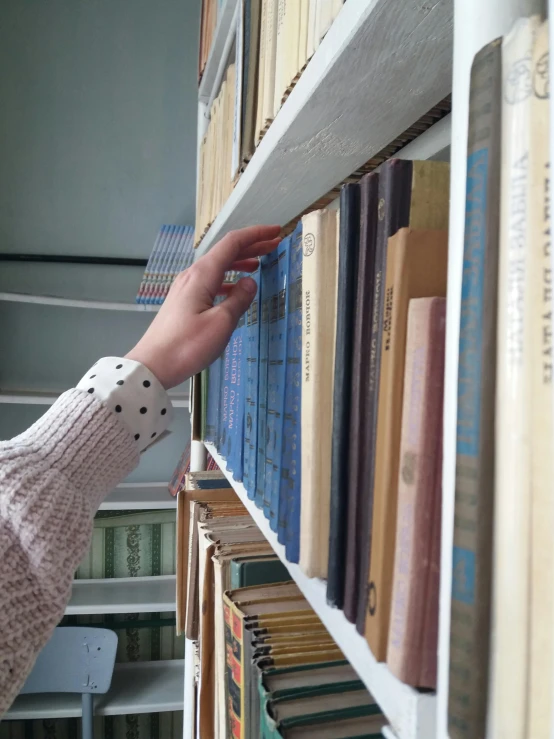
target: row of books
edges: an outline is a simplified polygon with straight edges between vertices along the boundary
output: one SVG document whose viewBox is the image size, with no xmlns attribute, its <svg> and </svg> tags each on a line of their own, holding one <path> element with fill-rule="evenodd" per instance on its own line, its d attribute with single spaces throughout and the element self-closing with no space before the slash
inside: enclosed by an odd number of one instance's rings
<svg viewBox="0 0 554 739">
<path fill-rule="evenodd" d="M 364 634 L 376 658 L 387 663 L 402 680 L 419 687 L 435 687 L 436 674 L 441 497 L 441 444 L 446 283 L 448 251 L 449 164 L 389 159 L 378 173 L 367 174 L 359 184 L 342 187 L 339 208 L 315 211 L 303 217 L 293 234 L 283 240 L 275 253 L 263 258 L 254 278 L 258 283 L 258 294 L 220 358 L 200 377 L 205 393 L 203 438 L 216 446 L 236 480 L 242 480 L 248 495 L 264 512 L 291 562 L 297 562 L 308 576 L 326 578 L 328 603 L 343 609 L 346 617 Z"/>
<path fill-rule="evenodd" d="M 552 699 L 554 686 L 554 550 L 553 539 L 554 421 L 553 417 L 551 195 L 549 130 L 551 126 L 548 25 L 538 15 L 518 20 L 508 34 L 484 47 L 474 59 L 470 81 L 465 223 L 459 343 L 454 532 L 450 642 L 449 701 L 448 705 L 449 735 L 452 739 L 467 739 L 479 736 L 544 739 L 553 735 Z"/>
<path fill-rule="evenodd" d="M 344 0 L 238 0 L 237 22 L 234 59 L 230 60 L 219 91 L 211 106 L 209 124 L 201 144 L 196 224 L 198 240 L 202 237 L 226 200 L 239 174 L 245 166 L 308 62 L 340 11 Z M 204 0 L 202 15 L 203 20 L 200 49 L 200 68 L 203 69 L 217 20 L 217 0 Z"/>
<path fill-rule="evenodd" d="M 193 244 L 194 240 L 194 230 L 192 226 L 162 225 L 155 240 L 152 251 L 148 260 L 136 299 L 136 303 L 147 304 L 162 304 L 176 276 L 192 264 L 194 256 Z"/>
<path fill-rule="evenodd" d="M 386 722 L 379 708 L 290 577 L 286 568 L 277 557 L 236 495 L 218 473 L 190 473 L 187 488 L 179 493 L 178 528 L 183 531 L 180 550 L 188 552 L 186 588 L 186 635 L 198 642 L 198 735 L 227 739 L 267 739 L 312 737 L 378 737 Z"/>
</svg>

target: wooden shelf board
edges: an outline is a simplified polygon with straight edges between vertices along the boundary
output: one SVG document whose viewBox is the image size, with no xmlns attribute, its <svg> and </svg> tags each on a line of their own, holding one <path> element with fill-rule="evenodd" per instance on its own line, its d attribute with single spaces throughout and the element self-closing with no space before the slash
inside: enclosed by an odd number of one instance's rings
<svg viewBox="0 0 554 739">
<path fill-rule="evenodd" d="M 425 5 L 415 0 L 359 0 L 345 4 L 261 142 L 228 200 L 196 250 L 198 258 L 229 230 L 256 223 L 288 223 L 387 145 L 440 101 L 450 92 L 452 79 L 452 3 L 444 0 Z"/>
<path fill-rule="evenodd" d="M 167 660 L 165 661 L 137 662 L 116 664 L 110 689 L 106 695 L 97 696 L 95 700 L 95 714 L 104 716 L 143 713 L 152 713 L 183 710 L 184 680 L 184 660 Z M 7 713 L 3 716 L 3 720 L 20 720 L 41 718 L 50 719 L 81 716 L 81 697 L 77 694 L 30 694 L 18 696 Z"/>
<path fill-rule="evenodd" d="M 74 580 L 71 597 L 65 611 L 65 615 L 105 614 L 174 612 L 176 608 L 176 575 L 171 575 L 142 577 L 99 579 L 86 579 Z"/>
<path fill-rule="evenodd" d="M 169 493 L 168 487 L 168 483 L 154 483 L 156 484 L 143 483 L 133 484 L 125 483 L 116 487 L 104 500 L 100 506 L 100 510 L 119 510 L 176 509 L 177 505 L 176 498 Z"/>
<path fill-rule="evenodd" d="M 347 620 L 341 611 L 328 605 L 326 598 L 326 581 L 306 577 L 299 567 L 286 559 L 285 550 L 276 537 L 263 513 L 247 496 L 244 486 L 236 482 L 226 467 L 225 461 L 212 444 L 205 444 L 208 450 L 235 490 L 237 494 L 276 553 L 285 565 L 308 601 L 381 708 L 391 725 L 393 732 L 403 739 L 428 739 L 436 735 L 435 728 L 436 697 L 432 694 L 423 694 L 404 684 L 392 675 L 385 664 L 376 662 L 366 641 Z"/>
</svg>

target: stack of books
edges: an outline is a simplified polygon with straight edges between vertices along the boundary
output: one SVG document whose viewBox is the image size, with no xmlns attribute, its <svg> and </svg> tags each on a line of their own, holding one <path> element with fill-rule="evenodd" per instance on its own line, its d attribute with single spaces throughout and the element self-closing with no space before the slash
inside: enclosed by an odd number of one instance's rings
<svg viewBox="0 0 554 739">
<path fill-rule="evenodd" d="M 197 241 L 204 234 L 226 200 L 239 175 L 252 156 L 254 151 L 341 9 L 344 0 L 238 0 L 237 24 L 234 56 L 229 61 L 221 87 L 211 106 L 209 124 L 201 144 L 196 219 Z M 199 72 L 204 70 L 217 20 L 219 3 L 215 0 L 203 0 Z"/>
<path fill-rule="evenodd" d="M 136 303 L 147 304 L 162 304 L 174 280 L 180 272 L 186 269 L 192 264 L 194 257 L 194 229 L 190 226 L 162 225 L 159 231 L 145 269 L 136 299 Z"/>
<path fill-rule="evenodd" d="M 248 495 L 265 514 L 291 562 L 298 562 L 306 575 L 328 579 L 327 596 L 366 637 L 374 655 L 403 680 L 417 687 L 434 688 L 436 680 L 441 494 L 441 442 L 449 197 L 449 165 L 441 162 L 416 162 L 392 159 L 356 184 L 342 187 L 339 210 L 319 210 L 304 216 L 292 235 L 282 241 L 276 252 L 262 259 L 255 275 L 259 291 L 247 314 L 241 320 L 222 357 L 209 368 L 205 405 L 205 440 L 214 445 L 237 481 L 242 481 Z"/>
<path fill-rule="evenodd" d="M 199 709 L 197 719 L 199 736 L 244 739 L 288 737 L 292 739 L 317 735 L 378 737 L 386 721 L 377 705 L 289 576 L 287 569 L 277 557 L 236 495 L 229 487 L 191 490 L 189 486 L 179 494 L 178 523 L 181 539 L 177 551 L 188 551 L 187 571 L 178 608 L 186 607 L 185 631 L 188 637 L 198 642 L 197 689 Z M 196 477 L 190 483 L 201 485 L 207 478 Z"/>
</svg>

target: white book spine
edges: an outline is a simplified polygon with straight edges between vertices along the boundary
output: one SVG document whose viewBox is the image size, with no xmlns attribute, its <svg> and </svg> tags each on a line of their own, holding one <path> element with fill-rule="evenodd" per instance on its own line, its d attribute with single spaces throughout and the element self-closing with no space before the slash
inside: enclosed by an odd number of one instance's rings
<svg viewBox="0 0 554 739">
<path fill-rule="evenodd" d="M 494 502 L 493 581 L 491 685 L 489 704 L 490 737 L 494 739 L 524 739 L 526 724 L 529 641 L 530 471 L 529 420 L 529 367 L 525 331 L 525 278 L 528 265 L 529 230 L 528 218 L 530 127 L 530 116 L 532 89 L 532 55 L 534 39 L 539 22 L 538 17 L 519 19 L 502 43 L 502 115 L 499 270 L 498 285 L 498 317 L 495 488 Z"/>
</svg>

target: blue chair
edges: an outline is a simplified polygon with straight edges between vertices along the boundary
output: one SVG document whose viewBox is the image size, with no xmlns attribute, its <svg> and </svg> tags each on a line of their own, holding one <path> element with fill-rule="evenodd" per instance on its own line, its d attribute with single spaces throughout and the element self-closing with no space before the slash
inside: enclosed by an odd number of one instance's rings
<svg viewBox="0 0 554 739">
<path fill-rule="evenodd" d="M 82 739 L 93 739 L 93 695 L 106 693 L 110 687 L 115 661 L 118 639 L 115 632 L 102 628 L 73 627 L 57 627 L 52 636 L 39 655 L 33 669 L 20 692 L 21 694 L 40 693 L 82 693 Z"/>
</svg>

